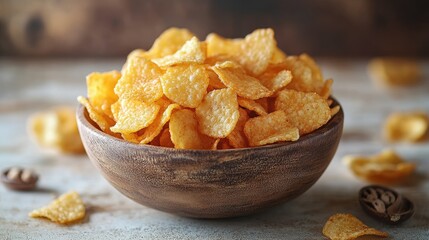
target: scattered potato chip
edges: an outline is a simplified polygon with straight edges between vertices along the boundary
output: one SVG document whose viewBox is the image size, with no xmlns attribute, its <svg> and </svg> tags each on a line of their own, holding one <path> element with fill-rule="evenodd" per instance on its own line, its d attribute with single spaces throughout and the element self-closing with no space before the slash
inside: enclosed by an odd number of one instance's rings
<svg viewBox="0 0 429 240">
<path fill-rule="evenodd" d="M 274 31 L 269 28 L 267 29 L 258 29 L 246 36 L 244 40 L 244 44 L 241 45 L 241 55 L 240 62 L 247 70 L 255 75 L 258 75 L 264 72 L 270 62 L 274 53 L 277 44 L 274 38 Z"/>
<path fill-rule="evenodd" d="M 66 224 L 75 222 L 85 217 L 85 207 L 83 202 L 80 197 L 77 193 L 73 191 L 62 195 L 57 199 L 48 205 L 39 209 L 30 212 L 29 216 L 35 218 L 44 217 L 42 218 L 47 218 L 52 221 L 62 224 Z"/>
<path fill-rule="evenodd" d="M 268 114 L 264 107 L 256 101 L 244 98 L 238 97 L 238 105 L 242 107 L 255 112 L 259 115 L 266 115 Z"/>
<path fill-rule="evenodd" d="M 186 29 L 174 28 L 169 28 L 162 33 L 155 41 L 153 45 L 149 51 L 151 58 L 159 58 L 176 53 L 186 42 L 194 37 L 193 33 Z"/>
<path fill-rule="evenodd" d="M 233 131 L 226 137 L 228 139 L 229 145 L 234 147 L 235 148 L 243 148 L 248 147 L 248 142 L 246 137 L 244 133 L 244 126 L 247 121 L 249 117 L 246 111 L 240 108 L 239 111 L 240 116 Z"/>
<path fill-rule="evenodd" d="M 55 149 L 67 153 L 82 153 L 85 151 L 79 134 L 75 114 L 75 109 L 71 107 L 61 107 L 49 111 L 37 113 L 33 115 L 29 118 L 28 125 L 29 132 L 40 146 Z"/>
<path fill-rule="evenodd" d="M 112 71 L 103 73 L 95 72 L 88 75 L 86 79 L 87 81 L 87 93 L 89 101 L 96 111 L 101 112 L 113 119 L 113 116 L 111 110 L 111 105 L 118 100 L 118 96 L 114 92 L 114 88 L 118 81 L 121 75 L 118 71 Z"/>
<path fill-rule="evenodd" d="M 124 73 L 115 86 L 114 91 L 120 98 L 125 99 L 133 99 L 138 100 L 149 103 L 157 100 L 162 97 L 163 93 L 161 84 L 160 79 L 162 73 L 158 66 L 149 60 L 139 57 L 135 57 L 130 60 Z"/>
<path fill-rule="evenodd" d="M 379 154 L 367 157 L 363 156 L 345 156 L 343 160 L 345 164 L 347 164 L 351 171 L 358 177 L 370 182 L 376 183 L 387 184 L 394 184 L 402 182 L 408 178 L 415 170 L 415 164 L 406 162 L 392 150 L 388 149 L 383 151 Z"/>
<path fill-rule="evenodd" d="M 321 97 L 315 93 L 310 93 L 300 92 L 293 90 L 286 90 L 288 89 L 280 91 L 275 102 L 275 110 L 282 110 L 286 113 L 287 117 L 286 118 L 290 125 L 298 128 L 301 135 L 311 132 L 327 123 L 331 116 L 331 112 L 326 100 Z"/>
<path fill-rule="evenodd" d="M 136 132 L 150 125 L 155 119 L 160 109 L 159 105 L 155 103 L 147 103 L 137 100 L 127 99 L 123 99 L 119 101 L 121 105 L 118 115 L 118 120 L 114 126 L 109 129 L 113 132 L 120 133 L 127 133 L 125 134 Z"/>
<path fill-rule="evenodd" d="M 233 66 L 237 65 L 233 62 L 229 61 L 222 64 L 218 64 L 213 67 L 213 71 L 218 75 L 220 80 L 229 88 L 235 91 L 239 96 L 250 99 L 255 100 L 264 97 L 271 96 L 272 92 L 260 83 L 259 80 L 251 76 L 247 75 L 243 69 Z"/>
<path fill-rule="evenodd" d="M 401 141 L 416 142 L 423 139 L 427 135 L 429 127 L 429 116 L 422 112 L 410 112 L 408 113 L 394 113 L 389 116 L 386 120 L 384 126 L 384 135 L 386 139 L 393 142 L 396 141 Z"/>
<path fill-rule="evenodd" d="M 174 147 L 180 149 L 210 149 L 213 143 L 206 143 L 209 138 L 208 136 L 203 136 L 198 130 L 198 122 L 195 113 L 192 111 L 187 109 L 183 109 L 174 112 L 171 117 L 169 127 L 171 137 L 171 141 L 174 143 Z"/>
<path fill-rule="evenodd" d="M 163 91 L 166 97 L 179 104 L 185 107 L 196 108 L 201 102 L 207 91 L 207 88 L 209 84 L 209 78 L 204 67 L 199 65 L 181 65 L 168 68 L 165 74 L 161 78 L 161 82 Z"/>
<path fill-rule="evenodd" d="M 206 56 L 206 43 L 202 42 L 199 42 L 197 38 L 193 36 L 193 38 L 186 42 L 176 53 L 172 55 L 168 55 L 162 58 L 157 59 L 153 59 L 154 63 L 161 67 L 165 67 L 180 64 L 189 63 L 187 64 L 194 63 L 198 63 L 202 64 L 205 60 Z"/>
<path fill-rule="evenodd" d="M 115 126 L 115 122 L 104 114 L 96 111 L 92 106 L 87 98 L 85 98 L 81 96 L 80 95 L 77 99 L 79 103 L 81 103 L 86 109 L 88 113 L 90 118 L 96 123 L 101 130 L 109 134 L 110 135 L 115 136 L 115 132 L 114 134 L 110 129 L 114 124 Z"/>
<path fill-rule="evenodd" d="M 244 132 L 249 142 L 249 146 L 259 146 L 277 142 L 286 141 L 295 141 L 299 139 L 299 132 L 297 128 L 290 125 L 287 120 L 287 116 L 284 111 L 276 111 L 264 116 L 260 116 L 250 119 L 245 123 L 244 128 Z"/>
<path fill-rule="evenodd" d="M 382 84 L 390 86 L 401 85 L 409 85 L 417 83 L 420 79 L 421 75 L 420 69 L 416 61 L 410 59 L 396 58 L 376 58 L 371 60 L 368 66 L 368 72 L 371 78 L 375 81 Z"/>
<path fill-rule="evenodd" d="M 332 240 L 350 240 L 355 239 L 359 237 L 368 235 L 372 235 L 380 237 L 388 237 L 388 233 L 377 230 L 369 227 L 363 223 L 357 218 L 350 214 L 335 214 L 330 217 L 325 224 L 323 228 L 323 234 L 327 237 Z"/>
<path fill-rule="evenodd" d="M 239 118 L 239 114 L 237 96 L 232 90 L 228 89 L 221 89 L 217 90 L 214 90 L 207 94 L 204 99 L 202 103 L 196 108 L 196 115 L 198 120 L 200 132 L 214 138 L 223 138 L 227 136 L 232 132 Z"/>
</svg>

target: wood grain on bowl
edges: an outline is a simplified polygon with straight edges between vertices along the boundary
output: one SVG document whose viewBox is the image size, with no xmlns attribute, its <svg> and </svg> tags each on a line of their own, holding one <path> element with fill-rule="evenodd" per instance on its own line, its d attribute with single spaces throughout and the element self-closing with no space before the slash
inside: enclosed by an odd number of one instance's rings
<svg viewBox="0 0 429 240">
<path fill-rule="evenodd" d="M 83 143 L 90 159 L 103 175 L 115 188 L 128 197 L 139 203 L 159 210 L 184 216 L 200 218 L 221 218 L 248 215 L 274 205 L 285 202 L 298 196 L 304 192 L 316 182 L 328 166 L 335 153 L 342 134 L 344 116 L 342 109 L 325 125 L 312 133 L 302 136 L 297 142 L 287 142 L 252 148 L 221 150 L 182 150 L 146 145 L 134 144 L 108 135 L 99 130 L 91 124 L 85 108 L 81 105 L 77 111 L 77 120 Z M 333 106 L 339 104 L 335 101 Z"/>
</svg>

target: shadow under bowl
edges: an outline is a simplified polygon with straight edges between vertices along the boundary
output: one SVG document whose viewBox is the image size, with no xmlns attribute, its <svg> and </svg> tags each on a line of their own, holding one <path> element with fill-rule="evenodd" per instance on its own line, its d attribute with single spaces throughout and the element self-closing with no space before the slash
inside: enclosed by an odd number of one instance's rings
<svg viewBox="0 0 429 240">
<path fill-rule="evenodd" d="M 89 119 L 87 111 L 83 106 L 79 106 L 77 113 L 77 121 L 82 140 L 87 153 L 92 162 L 113 187 L 129 198 L 143 205 L 163 211 L 183 216 L 198 218 L 222 218 L 248 215 L 269 207 L 288 201 L 300 195 L 310 188 L 321 176 L 334 156 L 342 134 L 344 115 L 342 109 L 330 119 L 328 123 L 311 133 L 303 136 L 297 142 L 285 142 L 258 147 L 238 149 L 218 150 L 184 150 L 154 146 L 134 144 L 111 136 L 99 130 Z M 333 106 L 340 104 L 334 100 Z"/>
</svg>

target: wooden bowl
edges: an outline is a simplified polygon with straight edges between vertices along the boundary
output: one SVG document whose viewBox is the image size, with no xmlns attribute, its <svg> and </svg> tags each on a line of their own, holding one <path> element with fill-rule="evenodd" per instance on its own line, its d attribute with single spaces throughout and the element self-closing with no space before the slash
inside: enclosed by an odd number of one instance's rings
<svg viewBox="0 0 429 240">
<path fill-rule="evenodd" d="M 79 129 L 84 146 L 89 157 L 105 178 L 118 190 L 126 196 L 139 203 L 152 208 L 179 215 L 198 218 L 222 218 L 239 216 L 251 214 L 265 208 L 288 201 L 302 194 L 316 182 L 328 166 L 335 153 L 342 134 L 344 116 L 342 109 L 325 125 L 312 133 L 302 136 L 297 142 L 287 142 L 251 148 L 223 150 L 181 150 L 148 145 L 139 145 L 115 138 L 102 132 L 91 123 L 84 107 L 80 106 L 77 111 L 77 118 Z M 333 105 L 337 105 L 336 100 Z"/>
</svg>

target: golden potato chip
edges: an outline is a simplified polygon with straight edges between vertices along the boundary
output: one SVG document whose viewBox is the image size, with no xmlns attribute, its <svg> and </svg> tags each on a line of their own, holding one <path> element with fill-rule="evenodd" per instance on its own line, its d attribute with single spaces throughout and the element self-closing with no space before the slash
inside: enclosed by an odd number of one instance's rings
<svg viewBox="0 0 429 240">
<path fill-rule="evenodd" d="M 162 88 L 166 97 L 179 104 L 185 107 L 196 108 L 201 102 L 207 91 L 207 88 L 209 84 L 209 78 L 207 73 L 204 67 L 199 65 L 190 64 L 192 65 L 184 65 L 176 66 L 168 68 L 164 75 L 162 75 L 161 80 Z"/>
<path fill-rule="evenodd" d="M 351 171 L 358 177 L 370 182 L 376 183 L 387 184 L 394 184 L 402 182 L 408 178 L 415 170 L 415 164 L 406 162 L 392 150 L 388 149 L 383 151 L 379 154 L 367 157 L 363 156 L 345 156 L 343 160 L 344 163 L 347 164 Z"/>
<path fill-rule="evenodd" d="M 401 141 L 416 142 L 423 139 L 427 135 L 429 127 L 429 117 L 425 113 L 421 112 L 411 112 L 407 113 L 394 113 L 388 116 L 385 122 L 384 127 L 384 135 L 386 139 L 393 142 L 397 141 Z"/>
<path fill-rule="evenodd" d="M 226 88 L 226 87 L 219 78 L 217 74 L 211 69 L 206 69 L 207 74 L 208 72 L 209 80 L 209 86 L 213 88 L 213 89 L 217 89 Z"/>
<path fill-rule="evenodd" d="M 228 139 L 229 145 L 233 146 L 235 148 L 243 148 L 248 147 L 248 142 L 246 137 L 244 133 L 244 126 L 247 121 L 249 117 L 246 111 L 240 108 L 239 111 L 240 115 L 238 120 L 234 129 L 226 138 Z"/>
<path fill-rule="evenodd" d="M 161 131 L 159 142 L 160 142 L 160 146 L 174 148 L 174 143 L 172 142 L 170 132 L 168 127 Z"/>
<path fill-rule="evenodd" d="M 272 57 L 270 61 L 271 64 L 275 64 L 283 62 L 286 58 L 286 54 L 280 49 L 277 47 L 276 47 L 273 53 Z"/>
<path fill-rule="evenodd" d="M 264 107 L 256 101 L 239 97 L 238 98 L 238 105 L 242 107 L 255 112 L 259 115 L 266 115 L 268 114 Z"/>
<path fill-rule="evenodd" d="M 206 57 L 206 52 L 207 50 L 206 43 L 202 42 L 199 42 L 197 38 L 193 36 L 193 38 L 186 42 L 177 52 L 172 55 L 168 55 L 162 58 L 154 59 L 152 61 L 161 67 L 165 67 L 179 64 L 188 63 L 188 64 L 193 63 L 197 63 L 201 64 L 205 61 Z"/>
<path fill-rule="evenodd" d="M 239 114 L 237 96 L 232 90 L 228 89 L 221 89 L 217 90 L 214 90 L 208 93 L 204 98 L 202 102 L 196 109 L 196 114 L 199 124 L 199 131 L 204 134 L 211 137 L 216 138 L 223 138 L 229 135 L 233 130 L 239 118 Z"/>
<path fill-rule="evenodd" d="M 254 74 L 254 75 L 258 75 L 264 72 L 271 60 L 275 50 L 277 44 L 274 38 L 274 30 L 267 28 L 269 29 L 258 29 L 251 33 L 246 36 L 242 45 L 241 43 L 241 52 L 240 63 L 244 66 L 246 70 Z"/>
<path fill-rule="evenodd" d="M 350 214 L 335 214 L 330 217 L 325 224 L 323 228 L 323 234 L 327 237 L 332 240 L 350 240 L 355 239 L 362 236 L 368 235 L 372 235 L 382 237 L 388 237 L 388 233 L 377 230 L 369 227 L 363 223 L 357 218 Z"/>
<path fill-rule="evenodd" d="M 158 115 L 152 123 L 145 129 L 143 134 L 141 137 L 140 143 L 145 144 L 146 144 L 152 141 L 161 131 L 164 126 L 170 119 L 172 112 L 176 109 L 180 109 L 180 105 L 175 103 L 174 104 L 170 104 L 166 107 L 161 107 L 161 114 L 158 114 Z"/>
<path fill-rule="evenodd" d="M 125 63 L 122 67 L 121 72 L 121 74 L 124 74 L 126 70 L 128 65 L 132 58 L 137 57 L 148 59 L 152 59 L 151 53 L 142 49 L 135 49 L 128 54 L 127 59 Z"/>
<path fill-rule="evenodd" d="M 79 103 L 81 103 L 86 109 L 88 113 L 90 118 L 96 123 L 101 130 L 113 136 L 118 136 L 109 129 L 116 124 L 115 123 L 115 122 L 107 116 L 105 114 L 98 112 L 93 108 L 88 99 L 81 96 L 80 95 L 77 99 Z"/>
<path fill-rule="evenodd" d="M 240 56 L 241 54 L 242 49 L 241 48 L 241 44 L 243 43 L 243 39 L 226 39 L 214 33 L 210 33 L 206 38 L 207 46 L 207 56 L 223 55 L 227 55 Z"/>
<path fill-rule="evenodd" d="M 37 113 L 29 117 L 28 126 L 29 132 L 40 146 L 55 149 L 67 153 L 82 153 L 85 151 L 80 137 L 77 125 L 75 113 L 75 109 L 71 107 L 61 107 L 44 112 Z"/>
<path fill-rule="evenodd" d="M 286 114 L 286 118 L 290 125 L 298 128 L 301 135 L 311 132 L 327 123 L 331 116 L 331 112 L 326 100 L 321 97 L 315 93 L 308 93 L 285 89 L 279 92 L 275 102 L 275 110 L 283 110 Z"/>
<path fill-rule="evenodd" d="M 277 142 L 286 141 L 295 141 L 299 139 L 299 132 L 297 128 L 290 125 L 287 120 L 287 116 L 284 111 L 276 111 L 264 116 L 260 116 L 250 119 L 245 123 L 244 128 L 244 132 L 248 140 L 250 146 L 259 146 Z"/>
<path fill-rule="evenodd" d="M 169 125 L 169 129 L 171 137 L 171 141 L 173 142 L 175 148 L 180 149 L 210 149 L 204 141 L 203 139 L 204 137 L 198 130 L 198 122 L 196 116 L 194 112 L 188 109 L 182 109 L 174 112 L 171 116 Z"/>
<path fill-rule="evenodd" d="M 339 112 L 340 108 L 340 106 L 338 105 L 330 109 L 330 114 L 332 119 L 332 115 L 333 116 Z"/>
<path fill-rule="evenodd" d="M 212 68 L 214 72 L 218 75 L 220 80 L 229 88 L 233 90 L 240 96 L 249 99 L 255 100 L 264 97 L 271 96 L 272 92 L 261 84 L 258 79 L 251 76 L 247 75 L 243 69 L 230 66 L 235 66 L 235 63 L 229 61 L 222 64 L 217 64 Z"/>
<path fill-rule="evenodd" d="M 118 120 L 114 126 L 109 129 L 113 132 L 120 133 L 124 133 L 126 134 L 136 132 L 150 125 L 155 119 L 160 109 L 159 105 L 155 103 L 146 103 L 138 100 L 130 99 L 121 99 L 120 102 L 121 106 L 118 115 Z"/>
<path fill-rule="evenodd" d="M 29 216 L 35 218 L 44 217 L 42 218 L 47 218 L 52 221 L 62 224 L 72 223 L 85 217 L 85 207 L 83 202 L 80 197 L 76 192 L 73 191 L 62 195 L 57 199 L 48 205 L 39 209 L 30 212 Z"/>
<path fill-rule="evenodd" d="M 328 99 L 331 94 L 331 87 L 333 83 L 333 80 L 331 79 L 329 79 L 325 81 L 322 89 L 319 94 L 322 98 L 327 99 Z"/>
<path fill-rule="evenodd" d="M 368 66 L 368 72 L 370 76 L 374 81 L 388 86 L 393 85 L 391 86 L 409 85 L 417 83 L 421 77 L 421 71 L 416 61 L 411 59 L 397 58 L 376 58 L 371 60 Z"/>
<path fill-rule="evenodd" d="M 153 45 L 149 51 L 151 58 L 159 58 L 176 53 L 186 42 L 194 37 L 193 33 L 186 29 L 174 28 L 169 28 L 162 33 L 155 41 Z"/>
<path fill-rule="evenodd" d="M 272 92 L 276 92 L 280 90 L 290 83 L 292 80 L 292 75 L 290 71 L 288 70 L 283 70 L 281 71 L 276 73 L 270 72 L 263 73 L 262 75 L 258 77 L 261 83 L 268 89 Z"/>
<path fill-rule="evenodd" d="M 325 85 L 319 68 L 313 65 L 314 61 L 309 59 L 308 55 L 302 55 L 300 56 L 291 56 L 287 57 L 285 61 L 280 64 L 282 66 L 286 69 L 291 71 L 293 76 L 292 80 L 286 87 L 286 88 L 304 92 L 317 92 L 320 96 Z"/>
<path fill-rule="evenodd" d="M 111 110 L 111 105 L 118 100 L 118 96 L 114 92 L 114 88 L 118 81 L 121 75 L 118 71 L 111 71 L 109 72 L 100 73 L 98 72 L 94 72 L 90 74 L 86 77 L 87 85 L 87 93 L 90 103 L 94 108 L 97 112 L 102 112 L 113 120 L 113 116 Z"/>
<path fill-rule="evenodd" d="M 144 58 L 139 57 L 135 57 L 130 60 L 124 73 L 115 86 L 114 91 L 120 98 L 125 99 L 132 99 L 142 101 L 148 103 L 153 102 L 157 100 L 162 97 L 163 93 L 161 84 L 160 79 L 162 72 L 157 65 L 150 61 Z"/>
<path fill-rule="evenodd" d="M 115 122 L 118 121 L 118 114 L 120 110 L 120 101 L 118 101 L 114 103 L 111 106 L 111 110 L 113 118 L 113 119 Z"/>
</svg>

